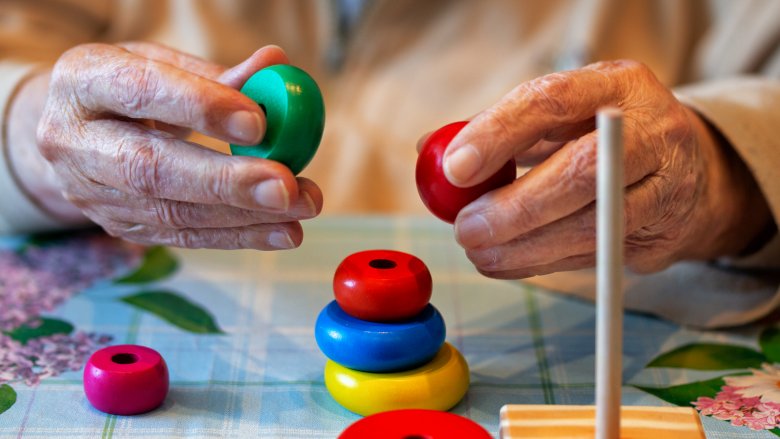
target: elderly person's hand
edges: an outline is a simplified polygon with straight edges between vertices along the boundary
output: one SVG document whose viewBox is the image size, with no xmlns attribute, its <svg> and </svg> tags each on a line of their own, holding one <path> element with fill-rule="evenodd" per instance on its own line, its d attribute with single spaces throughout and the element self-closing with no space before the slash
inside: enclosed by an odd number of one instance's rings
<svg viewBox="0 0 780 439">
<path fill-rule="evenodd" d="M 237 90 L 253 73 L 265 66 L 289 62 L 283 51 L 275 46 L 264 47 L 232 70 L 149 42 L 117 45 L 93 44 L 78 46 L 63 54 L 51 73 L 47 102 L 38 126 L 37 143 L 41 155 L 53 166 L 63 197 L 111 235 L 146 244 L 162 244 L 186 247 L 280 249 L 296 247 L 303 240 L 299 220 L 316 216 L 322 207 L 322 193 L 312 181 L 294 177 L 287 167 L 269 160 L 225 155 L 183 140 L 191 129 L 234 144 L 257 144 L 265 132 L 265 117 L 258 105 Z M 31 180 L 21 158 L 14 161 L 22 181 Z"/>
<path fill-rule="evenodd" d="M 494 106 L 476 116 L 449 145 L 444 158 L 445 175 L 456 186 L 471 186 L 485 180 L 511 158 L 533 168 L 512 184 L 485 195 L 461 210 L 455 224 L 456 238 L 480 272 L 495 278 L 518 278 L 590 267 L 595 264 L 596 135 L 593 116 L 601 106 L 618 106 L 624 113 L 625 157 L 625 238 L 627 267 L 639 272 L 654 272 L 682 259 L 708 259 L 740 253 L 770 220 L 768 209 L 748 170 L 724 142 L 698 116 L 680 103 L 643 64 L 627 61 L 597 63 L 578 70 L 548 75 L 518 86 Z"/>
</svg>

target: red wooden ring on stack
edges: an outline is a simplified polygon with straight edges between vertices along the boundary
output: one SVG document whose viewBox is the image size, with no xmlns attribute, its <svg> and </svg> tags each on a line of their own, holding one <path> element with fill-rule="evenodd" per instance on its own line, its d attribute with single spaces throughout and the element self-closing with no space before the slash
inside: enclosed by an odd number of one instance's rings
<svg viewBox="0 0 780 439">
<path fill-rule="evenodd" d="M 333 283 L 335 298 L 341 308 L 348 314 L 358 319 L 376 322 L 388 322 L 399 321 L 413 317 L 422 311 L 430 300 L 432 289 L 432 280 L 429 270 L 419 258 L 403 252 L 388 250 L 370 250 L 356 253 L 345 258 L 336 270 Z"/>
</svg>

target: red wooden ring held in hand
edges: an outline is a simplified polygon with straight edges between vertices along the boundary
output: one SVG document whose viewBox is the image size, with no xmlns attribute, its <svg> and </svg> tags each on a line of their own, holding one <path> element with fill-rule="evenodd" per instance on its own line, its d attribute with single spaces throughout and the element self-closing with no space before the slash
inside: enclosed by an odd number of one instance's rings
<svg viewBox="0 0 780 439">
<path fill-rule="evenodd" d="M 151 348 L 135 345 L 115 345 L 98 350 L 89 358 L 84 371 L 84 390 L 88 400 L 97 409 L 103 412 L 116 415 L 135 415 L 153 410 L 162 404 L 168 392 L 169 382 L 167 366 L 161 355 Z"/>
<path fill-rule="evenodd" d="M 358 319 L 377 322 L 399 321 L 413 317 L 423 310 L 430 300 L 432 289 L 432 278 L 426 266 L 419 258 L 406 253 L 390 250 L 369 250 L 353 254 L 344 259 L 335 272 L 333 284 L 335 298 L 341 308 L 348 314 Z"/>
<path fill-rule="evenodd" d="M 471 187 L 463 188 L 452 185 L 446 178 L 443 168 L 443 158 L 445 150 L 451 141 L 469 122 L 456 122 L 445 126 L 431 134 L 424 144 L 418 157 L 416 168 L 416 182 L 419 194 L 423 202 L 430 211 L 439 218 L 449 223 L 453 223 L 461 209 L 484 194 L 498 188 L 512 183 L 516 178 L 517 169 L 514 160 L 510 160 L 496 173 L 481 183 Z"/>
<path fill-rule="evenodd" d="M 434 439 L 491 439 L 492 437 L 483 427 L 471 420 L 451 413 L 429 410 L 410 409 L 384 412 L 367 417 L 357 421 L 340 434 L 339 439 L 363 439 L 367 438 L 380 439 L 417 438 Z"/>
</svg>

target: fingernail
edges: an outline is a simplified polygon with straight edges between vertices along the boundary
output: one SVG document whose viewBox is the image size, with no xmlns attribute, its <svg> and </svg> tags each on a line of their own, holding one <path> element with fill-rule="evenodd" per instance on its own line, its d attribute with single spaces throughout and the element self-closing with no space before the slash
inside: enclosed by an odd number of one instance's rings
<svg viewBox="0 0 780 439">
<path fill-rule="evenodd" d="M 489 225 L 483 216 L 479 214 L 473 214 L 457 220 L 455 226 L 456 239 L 464 248 L 477 248 L 487 243 L 492 236 L 492 231 Z"/>
<path fill-rule="evenodd" d="M 313 200 L 309 194 L 303 191 L 299 196 L 298 200 L 295 204 L 289 211 L 289 216 L 296 218 L 310 218 L 315 216 L 317 212 L 316 206 Z"/>
<path fill-rule="evenodd" d="M 482 159 L 476 148 L 472 145 L 466 144 L 455 151 L 446 157 L 443 166 L 445 175 L 452 183 L 461 183 L 465 182 L 474 175 L 482 166 Z"/>
<path fill-rule="evenodd" d="M 239 111 L 230 115 L 226 121 L 226 127 L 228 134 L 238 140 L 241 144 L 248 145 L 254 145 L 259 144 L 265 129 L 265 124 L 258 113 L 246 111 Z"/>
<path fill-rule="evenodd" d="M 253 189 L 253 195 L 256 201 L 261 205 L 268 208 L 277 210 L 286 211 L 289 209 L 289 194 L 281 179 L 273 179 L 261 182 Z"/>
<path fill-rule="evenodd" d="M 295 247 L 295 245 L 288 233 L 279 231 L 272 231 L 268 236 L 268 244 L 272 247 L 278 249 L 291 249 Z"/>
</svg>

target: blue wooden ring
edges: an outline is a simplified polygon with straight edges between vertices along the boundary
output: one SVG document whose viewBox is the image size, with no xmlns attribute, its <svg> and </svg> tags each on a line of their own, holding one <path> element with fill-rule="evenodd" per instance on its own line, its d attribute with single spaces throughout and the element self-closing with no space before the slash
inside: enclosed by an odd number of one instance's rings
<svg viewBox="0 0 780 439">
<path fill-rule="evenodd" d="M 408 320 L 390 323 L 371 322 L 358 319 L 349 315 L 342 310 L 335 300 L 322 310 L 315 324 L 315 338 L 322 352 L 331 360 L 351 369 L 368 372 L 390 372 L 411 369 L 426 363 L 434 357 L 444 343 L 446 332 L 444 320 L 436 308 L 429 304 L 416 316 Z"/>
</svg>

